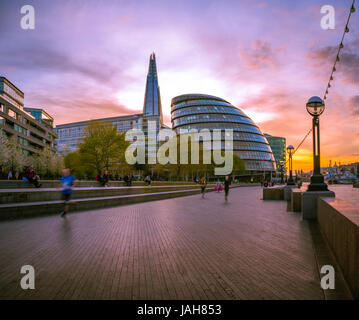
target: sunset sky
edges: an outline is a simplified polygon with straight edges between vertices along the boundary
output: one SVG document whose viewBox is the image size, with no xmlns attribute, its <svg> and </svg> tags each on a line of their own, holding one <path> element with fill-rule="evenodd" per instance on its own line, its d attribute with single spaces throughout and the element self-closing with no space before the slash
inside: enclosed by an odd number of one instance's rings
<svg viewBox="0 0 359 320">
<path fill-rule="evenodd" d="M 352 0 L 332 1 L 307 0 L 303 1 L 211 0 L 172 1 L 140 0 L 123 1 L 107 0 L 67 1 L 63 0 L 37 1 L 0 0 L 0 75 L 5 76 L 24 92 L 26 106 L 43 108 L 54 117 L 56 124 L 142 112 L 145 85 L 149 56 L 154 51 L 156 56 L 165 122 L 170 125 L 170 101 L 176 94 L 199 93 L 216 95 L 227 100 L 247 113 L 259 126 L 263 133 L 287 137 L 287 144 L 297 146 L 311 126 L 311 118 L 305 110 L 306 101 L 313 95 L 323 96 Z M 352 17 L 349 32 L 344 41 L 344 47 L 321 120 L 322 167 L 328 165 L 329 160 L 345 163 L 359 161 L 359 3 Z M 20 9 L 23 4 L 33 4 L 36 14 L 35 30 L 22 30 L 20 26 Z M 294 168 L 307 170 L 312 167 L 311 152 L 311 136 L 294 158 Z M 334 30 L 323 30 L 320 25 L 321 17 L 320 8 L 324 5 L 334 5 L 336 24 Z"/>
</svg>

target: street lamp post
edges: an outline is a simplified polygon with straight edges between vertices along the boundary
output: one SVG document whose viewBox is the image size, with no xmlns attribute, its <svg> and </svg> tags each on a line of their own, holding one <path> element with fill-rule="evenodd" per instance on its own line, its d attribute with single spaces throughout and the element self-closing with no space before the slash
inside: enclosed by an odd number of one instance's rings
<svg viewBox="0 0 359 320">
<path fill-rule="evenodd" d="M 287 182 L 287 185 L 295 185 L 293 178 L 292 171 L 292 157 L 294 149 L 295 148 L 291 145 L 289 145 L 288 147 L 287 145 L 287 150 L 289 157 L 289 178 Z"/>
<path fill-rule="evenodd" d="M 309 99 L 306 105 L 307 112 L 313 117 L 312 123 L 313 127 L 312 126 L 313 142 L 313 161 L 314 169 L 310 184 L 308 187 L 308 191 L 328 191 L 328 186 L 324 181 L 324 177 L 320 171 L 320 139 L 319 120 L 319 116 L 324 112 L 325 106 L 324 102 L 320 97 L 314 96 Z"/>
<path fill-rule="evenodd" d="M 280 163 L 281 180 L 281 184 L 285 183 L 284 182 L 284 161 L 281 160 Z"/>
</svg>

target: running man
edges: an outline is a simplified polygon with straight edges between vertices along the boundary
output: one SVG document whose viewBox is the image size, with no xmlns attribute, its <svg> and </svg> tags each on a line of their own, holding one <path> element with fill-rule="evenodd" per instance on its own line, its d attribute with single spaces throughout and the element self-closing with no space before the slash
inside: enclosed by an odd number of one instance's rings
<svg viewBox="0 0 359 320">
<path fill-rule="evenodd" d="M 230 178 L 229 180 L 229 176 L 226 176 L 225 179 L 224 183 L 225 197 L 225 201 L 229 200 L 228 199 L 229 187 L 231 183 Z"/>
<path fill-rule="evenodd" d="M 60 180 L 62 185 L 61 188 L 62 199 L 64 200 L 64 209 L 60 214 L 61 218 L 62 217 L 68 212 L 69 208 L 69 204 L 73 190 L 74 185 L 75 177 L 70 174 L 70 169 L 64 169 L 63 171 L 63 175 Z"/>
<path fill-rule="evenodd" d="M 202 198 L 206 197 L 205 196 L 205 191 L 207 184 L 206 178 L 204 177 L 202 177 L 200 181 L 201 189 Z"/>
</svg>

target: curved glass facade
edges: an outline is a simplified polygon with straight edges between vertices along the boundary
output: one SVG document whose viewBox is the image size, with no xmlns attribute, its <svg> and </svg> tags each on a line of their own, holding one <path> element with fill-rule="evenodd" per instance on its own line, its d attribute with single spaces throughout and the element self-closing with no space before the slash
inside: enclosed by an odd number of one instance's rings
<svg viewBox="0 0 359 320">
<path fill-rule="evenodd" d="M 275 163 L 271 148 L 266 139 L 256 124 L 241 110 L 235 107 L 228 102 L 220 98 L 214 96 L 199 94 L 188 94 L 174 97 L 171 104 L 171 116 L 172 128 L 178 133 L 183 129 L 195 129 L 199 130 L 203 129 L 207 129 L 211 130 L 216 129 L 233 129 L 233 143 L 234 153 L 244 160 L 247 171 L 275 171 Z M 222 136 L 224 140 L 224 131 Z"/>
</svg>

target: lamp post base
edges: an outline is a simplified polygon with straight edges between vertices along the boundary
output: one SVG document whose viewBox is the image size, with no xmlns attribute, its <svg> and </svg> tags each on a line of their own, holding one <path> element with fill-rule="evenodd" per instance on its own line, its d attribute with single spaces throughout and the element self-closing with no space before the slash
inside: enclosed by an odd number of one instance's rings
<svg viewBox="0 0 359 320">
<path fill-rule="evenodd" d="M 287 182 L 287 185 L 291 186 L 295 185 L 295 183 L 293 179 L 289 178 Z"/>
<path fill-rule="evenodd" d="M 324 176 L 320 174 L 316 174 L 318 175 L 314 175 L 311 177 L 311 181 L 308 187 L 307 191 L 328 191 L 328 186 L 324 181 Z"/>
</svg>

